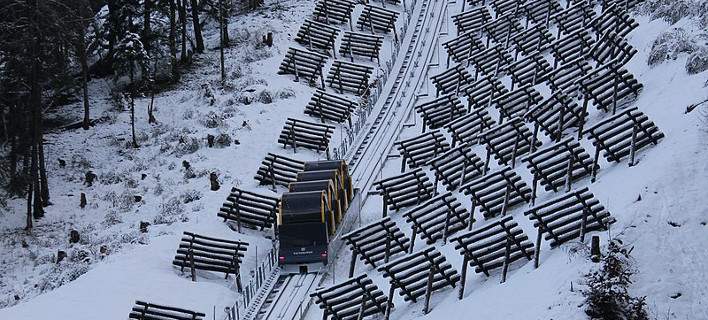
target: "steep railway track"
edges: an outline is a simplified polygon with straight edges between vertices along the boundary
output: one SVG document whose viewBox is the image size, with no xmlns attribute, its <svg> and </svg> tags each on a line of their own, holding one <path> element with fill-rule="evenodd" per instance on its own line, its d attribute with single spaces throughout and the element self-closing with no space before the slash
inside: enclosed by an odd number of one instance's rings
<svg viewBox="0 0 708 320">
<path fill-rule="evenodd" d="M 403 43 L 405 50 L 400 52 L 395 65 L 381 95 L 373 109 L 371 117 L 345 157 L 350 165 L 353 182 L 362 192 L 361 203 L 365 201 L 371 186 L 384 164 L 393 144 L 403 129 L 417 99 L 416 92 L 427 80 L 429 62 L 436 49 L 436 38 L 442 29 L 449 0 L 417 0 L 421 3 L 413 9 L 412 15 L 418 14 L 414 29 L 408 31 Z M 321 283 L 322 273 L 310 273 L 306 274 L 280 274 L 271 286 L 265 286 L 265 290 L 255 302 L 255 307 L 246 314 L 244 319 L 265 320 L 287 320 L 302 319 L 308 309 L 309 292 Z"/>
<path fill-rule="evenodd" d="M 352 169 L 352 177 L 355 185 L 365 192 L 363 200 L 365 200 L 369 189 L 382 168 L 387 156 L 410 114 L 417 99 L 416 92 L 425 82 L 430 60 L 435 51 L 436 38 L 440 32 L 448 4 L 447 0 L 431 0 L 423 2 L 415 28 L 410 35 L 410 40 L 403 59 L 399 59 L 396 75 L 385 87 L 386 99 L 379 99 L 374 109 L 375 117 L 368 123 L 359 139 L 355 140 L 354 145 L 345 157 Z"/>
</svg>

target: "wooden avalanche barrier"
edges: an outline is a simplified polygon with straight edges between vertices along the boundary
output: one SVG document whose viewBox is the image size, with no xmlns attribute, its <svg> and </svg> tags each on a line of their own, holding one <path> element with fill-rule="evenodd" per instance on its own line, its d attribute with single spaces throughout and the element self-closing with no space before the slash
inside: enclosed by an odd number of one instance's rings
<svg viewBox="0 0 708 320">
<path fill-rule="evenodd" d="M 405 301 L 418 302 L 419 298 L 424 297 L 425 304 L 423 310 L 426 315 L 430 309 L 429 303 L 432 292 L 442 289 L 448 286 L 455 287 L 460 278 L 456 271 L 445 258 L 441 253 L 431 246 L 411 254 L 403 256 L 380 267 L 377 270 L 383 273 L 384 277 L 389 279 L 390 287 L 388 301 L 392 301 L 394 292 L 397 288 Z M 387 312 L 387 319 L 390 312 Z"/>
<path fill-rule="evenodd" d="M 297 177 L 297 173 L 304 170 L 305 163 L 302 161 L 275 154 L 269 152 L 262 162 L 254 178 L 262 185 L 270 185 L 274 188 L 278 185 L 287 187 L 291 182 L 295 182 Z"/>
<path fill-rule="evenodd" d="M 440 93 L 447 94 L 453 93 L 457 96 L 467 86 L 474 82 L 473 78 L 463 65 L 460 64 L 448 69 L 437 75 L 432 76 L 431 79 L 436 88 L 436 97 L 440 95 Z"/>
<path fill-rule="evenodd" d="M 629 163 L 632 167 L 635 163 L 635 157 L 636 151 L 650 145 L 657 145 L 664 135 L 645 114 L 634 107 L 623 111 L 614 116 L 606 119 L 588 129 L 589 137 L 595 147 L 595 152 L 594 163 L 597 164 L 599 159 L 600 151 L 604 151 L 604 157 L 609 161 L 619 162 L 628 155 L 630 159 Z M 596 171 L 593 171 L 593 179 L 596 175 Z"/>
<path fill-rule="evenodd" d="M 486 108 L 478 108 L 480 109 L 475 109 L 465 115 L 460 117 L 446 125 L 445 127 L 452 137 L 452 147 L 454 147 L 458 144 L 468 144 L 473 145 L 479 143 L 480 134 L 495 126 L 496 122 L 491 117 Z"/>
<path fill-rule="evenodd" d="M 370 58 L 373 62 L 373 58 L 380 62 L 379 55 L 383 42 L 383 36 L 351 32 L 345 32 L 340 47 L 339 52 L 342 57 L 347 56 L 351 57 L 351 62 L 354 62 L 354 56 Z"/>
<path fill-rule="evenodd" d="M 419 168 L 438 155 L 449 150 L 450 146 L 440 130 L 435 130 L 408 139 L 396 141 L 394 144 L 398 150 L 401 157 L 401 172 L 405 172 L 406 164 L 412 169 Z"/>
<path fill-rule="evenodd" d="M 370 76 L 373 70 L 373 67 L 365 65 L 361 65 L 338 60 L 333 62 L 333 64 L 328 73 L 327 82 L 330 88 L 336 89 L 341 93 L 348 92 L 360 95 L 364 94 L 368 89 Z"/>
<path fill-rule="evenodd" d="M 485 168 L 489 165 L 491 155 L 493 154 L 500 165 L 509 165 L 514 168 L 517 158 L 523 155 L 534 151 L 542 143 L 538 140 L 534 140 L 531 132 L 524 124 L 520 117 L 516 117 L 505 123 L 496 126 L 480 134 L 480 143 L 486 145 L 486 153 Z"/>
<path fill-rule="evenodd" d="M 543 97 L 537 90 L 533 88 L 532 84 L 527 84 L 523 86 L 497 97 L 493 103 L 495 107 L 499 112 L 500 116 L 500 123 L 504 120 L 510 120 L 525 115 L 528 111 L 530 107 L 535 105 L 542 101 Z"/>
<path fill-rule="evenodd" d="M 203 313 L 181 308 L 161 305 L 136 300 L 135 304 L 132 308 L 128 316 L 129 319 L 148 320 L 201 320 L 205 318 L 205 314 Z"/>
<path fill-rule="evenodd" d="M 536 187 L 539 180 L 546 190 L 561 191 L 564 186 L 566 192 L 570 191 L 573 181 L 577 180 L 590 175 L 598 168 L 593 168 L 593 162 L 591 158 L 577 141 L 571 137 L 568 137 L 555 144 L 545 147 L 529 155 L 524 161 L 528 163 L 528 167 L 534 177 L 532 197 L 535 201 L 536 195 Z"/>
<path fill-rule="evenodd" d="M 477 54 L 470 56 L 468 60 L 469 65 L 473 65 L 475 72 L 474 77 L 475 81 L 479 76 L 491 76 L 496 77 L 507 72 L 508 67 L 512 64 L 513 60 L 512 56 L 509 54 L 508 50 L 501 45 L 495 45 L 477 53 Z"/>
<path fill-rule="evenodd" d="M 448 151 L 429 161 L 429 163 L 435 175 L 435 186 L 440 181 L 445 185 L 447 190 L 456 190 L 460 185 L 479 177 L 485 172 L 484 165 L 480 157 L 473 153 L 469 145 L 463 144 Z"/>
<path fill-rule="evenodd" d="M 379 314 L 384 315 L 388 308 L 392 308 L 392 304 L 378 287 L 374 284 L 372 280 L 364 274 L 327 288 L 320 288 L 310 295 L 314 299 L 314 303 L 318 305 L 323 311 L 323 319 L 356 320 Z"/>
<path fill-rule="evenodd" d="M 509 167 L 505 167 L 501 169 L 487 174 L 460 187 L 464 194 L 472 197 L 472 206 L 470 211 L 473 215 L 478 205 L 485 218 L 491 218 L 501 214 L 503 216 L 512 207 L 522 203 L 529 203 L 531 200 L 531 190 L 525 182 Z"/>
<path fill-rule="evenodd" d="M 546 26 L 542 24 L 538 24 L 538 25 L 527 28 L 526 31 L 519 33 L 510 38 L 510 48 L 513 48 L 515 52 L 515 61 L 518 54 L 522 53 L 525 55 L 531 55 L 547 51 L 555 40 L 555 38 L 551 33 Z"/>
<path fill-rule="evenodd" d="M 349 273 L 349 277 L 353 277 L 357 257 L 366 264 L 375 268 L 382 263 L 387 263 L 393 257 L 402 253 L 408 253 L 411 246 L 410 241 L 389 217 L 385 217 L 381 219 L 352 231 L 342 236 L 342 238 L 349 247 L 352 253 Z"/>
<path fill-rule="evenodd" d="M 334 126 L 297 119 L 292 118 L 288 118 L 284 126 L 278 139 L 278 143 L 283 144 L 283 148 L 290 146 L 297 152 L 297 148 L 301 147 L 314 150 L 318 152 L 327 151 L 328 155 L 328 145 L 335 128 Z"/>
<path fill-rule="evenodd" d="M 423 120 L 423 133 L 427 127 L 432 130 L 437 129 L 445 125 L 466 113 L 466 109 L 458 97 L 451 94 L 448 94 L 427 102 L 415 106 L 415 111 L 420 115 Z"/>
<path fill-rule="evenodd" d="M 173 261 L 173 265 L 178 266 L 182 272 L 186 268 L 190 269 L 192 281 L 196 281 L 196 270 L 201 270 L 224 273 L 226 279 L 231 274 L 235 276 L 237 286 L 240 292 L 242 288 L 241 284 L 240 269 L 241 263 L 248 246 L 246 242 L 227 240 L 204 236 L 189 232 L 184 232 L 175 257 Z"/>
<path fill-rule="evenodd" d="M 291 74 L 295 76 L 295 82 L 299 81 L 301 77 L 310 82 L 316 84 L 317 79 L 320 79 L 322 88 L 324 88 L 324 76 L 322 70 L 328 57 L 321 54 L 291 47 L 288 50 L 279 68 L 278 74 Z"/>
<path fill-rule="evenodd" d="M 572 34 L 587 27 L 590 22 L 596 15 L 596 14 L 591 5 L 589 5 L 587 1 L 577 1 L 569 7 L 560 12 L 550 17 L 550 21 L 556 25 L 558 29 L 558 37 L 562 34 L 567 35 Z"/>
<path fill-rule="evenodd" d="M 239 189 L 234 187 L 219 211 L 218 217 L 223 218 L 225 222 L 235 223 L 238 231 L 241 232 L 241 225 L 249 228 L 263 230 L 267 228 L 275 228 L 275 221 L 278 210 L 279 198 L 264 195 Z"/>
<path fill-rule="evenodd" d="M 586 58 L 595 42 L 594 40 L 586 29 L 581 29 L 573 33 L 561 38 L 555 41 L 551 46 L 551 52 L 554 58 L 554 68 L 560 64 L 565 64 L 579 58 Z"/>
<path fill-rule="evenodd" d="M 510 12 L 508 13 L 504 12 L 498 17 L 482 26 L 482 31 L 487 37 L 487 41 L 486 45 L 490 45 L 490 39 L 499 44 L 506 45 L 509 38 L 519 33 L 524 31 L 524 29 L 520 22 L 518 17 L 514 13 Z"/>
<path fill-rule="evenodd" d="M 524 116 L 525 120 L 534 124 L 534 139 L 536 141 L 539 129 L 541 130 L 554 141 L 560 141 L 565 131 L 573 127 L 579 127 L 581 123 L 585 123 L 585 117 L 587 116 L 574 100 L 561 91 L 557 91 L 548 98 L 530 109 Z"/>
<path fill-rule="evenodd" d="M 464 292 L 468 265 L 475 268 L 475 273 L 484 273 L 488 278 L 491 271 L 498 268 L 503 268 L 501 283 L 505 282 L 508 269 L 510 264 L 518 260 L 525 258 L 531 261 L 534 255 L 534 244 L 530 242 L 528 237 L 513 219 L 509 216 L 490 223 L 473 231 L 452 238 L 451 242 L 455 243 L 455 247 L 463 257 L 461 284 L 457 298 L 462 299 Z"/>
<path fill-rule="evenodd" d="M 587 110 L 587 104 L 591 100 L 597 109 L 615 114 L 617 109 L 621 107 L 625 104 L 634 100 L 639 94 L 644 87 L 628 70 L 619 67 L 619 61 L 613 60 L 604 65 L 597 68 L 579 80 L 580 82 L 580 90 L 583 95 L 583 110 Z"/>
<path fill-rule="evenodd" d="M 483 25 L 492 20 L 492 17 L 488 10 L 486 6 L 479 6 L 463 12 L 452 16 L 453 22 L 455 24 L 458 34 L 465 33 L 476 33 L 480 31 Z"/>
<path fill-rule="evenodd" d="M 326 120 L 341 123 L 348 122 L 351 126 L 351 114 L 358 108 L 358 104 L 345 98 L 320 90 L 316 90 L 305 108 L 305 114 L 314 117 L 319 118 L 322 123 Z"/>
<path fill-rule="evenodd" d="M 383 217 L 387 216 L 387 210 L 389 209 L 397 211 L 403 208 L 418 204 L 433 197 L 435 191 L 435 187 L 422 170 L 418 168 L 403 174 L 387 178 L 374 182 L 373 185 L 379 194 L 383 195 Z"/>
<path fill-rule="evenodd" d="M 320 50 L 328 54 L 332 53 L 332 54 L 336 59 L 336 56 L 334 48 L 336 39 L 339 33 L 339 29 L 330 26 L 326 24 L 306 19 L 300 28 L 295 38 L 295 41 L 306 47 L 311 51 L 316 50 Z"/>
<path fill-rule="evenodd" d="M 470 223 L 471 215 L 456 199 L 450 192 L 437 196 L 423 203 L 404 213 L 407 222 L 412 224 L 411 247 L 412 247 L 418 233 L 425 240 L 427 244 L 432 244 L 441 238 L 445 244 L 449 236 L 457 232 L 466 228 Z"/>
<path fill-rule="evenodd" d="M 447 65 L 449 68 L 450 59 L 456 63 L 463 63 L 470 57 L 486 49 L 484 44 L 476 33 L 472 32 L 467 32 L 460 35 L 456 38 L 443 43 L 442 45 L 446 50 L 448 54 Z"/>
<path fill-rule="evenodd" d="M 313 12 L 313 16 L 315 20 L 329 24 L 342 24 L 349 21 L 351 24 L 351 16 L 355 6 L 355 2 L 347 0 L 319 0 L 316 4 Z"/>
<path fill-rule="evenodd" d="M 399 12 L 390 10 L 375 6 L 365 5 L 364 9 L 358 19 L 357 24 L 360 30 L 369 29 L 373 35 L 377 32 L 385 33 L 394 32 L 395 41 L 398 42 L 398 36 L 396 31 L 395 24 L 399 14 Z"/>
<path fill-rule="evenodd" d="M 535 267 L 538 267 L 541 237 L 545 233 L 545 239 L 551 241 L 551 247 L 556 247 L 564 243 L 577 238 L 582 242 L 588 232 L 599 230 L 607 230 L 610 224 L 614 223 L 615 219 L 611 217 L 609 212 L 604 208 L 587 187 L 572 191 L 527 210 L 524 214 L 534 221 L 534 226 L 538 229 L 535 247 Z"/>
</svg>

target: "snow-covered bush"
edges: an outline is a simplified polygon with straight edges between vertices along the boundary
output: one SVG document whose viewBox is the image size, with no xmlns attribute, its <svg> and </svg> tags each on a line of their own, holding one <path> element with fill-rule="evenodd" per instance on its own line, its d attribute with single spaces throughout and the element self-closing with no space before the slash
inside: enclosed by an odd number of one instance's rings
<svg viewBox="0 0 708 320">
<path fill-rule="evenodd" d="M 221 147 L 221 148 L 230 146 L 232 142 L 232 139 L 230 135 L 225 133 L 219 133 L 215 138 L 214 142 L 216 147 Z"/>
<path fill-rule="evenodd" d="M 708 70 L 708 47 L 703 47 L 690 55 L 686 63 L 686 71 L 690 74 L 696 74 Z"/>
<path fill-rule="evenodd" d="M 248 65 L 242 65 L 240 64 L 235 66 L 232 70 L 229 75 L 229 79 L 234 80 L 239 79 L 252 73 L 252 68 Z"/>
<path fill-rule="evenodd" d="M 638 272 L 632 265 L 631 249 L 625 248 L 619 239 L 610 240 L 606 254 L 602 259 L 599 269 L 585 275 L 587 289 L 583 291 L 585 298 L 586 307 L 585 312 L 592 319 L 649 320 L 646 309 L 645 297 L 632 297 L 629 293 L 629 287 L 632 283 L 632 276 Z"/>
<path fill-rule="evenodd" d="M 202 195 L 203 194 L 199 191 L 194 189 L 189 189 L 191 190 L 184 191 L 180 196 L 181 201 L 185 204 L 201 199 Z"/>
<path fill-rule="evenodd" d="M 250 105 L 254 100 L 254 94 L 251 92 L 242 92 L 241 93 L 237 93 L 234 97 L 237 103 L 244 105 Z"/>
<path fill-rule="evenodd" d="M 653 19 L 662 19 L 671 24 L 674 24 L 684 18 L 696 18 L 700 21 L 706 18 L 706 14 L 708 13 L 708 3 L 701 0 L 647 0 L 638 9 L 639 13 L 649 15 L 653 21 Z"/>
<path fill-rule="evenodd" d="M 225 123 L 223 119 L 220 115 L 218 115 L 213 111 L 209 111 L 208 113 L 200 118 L 199 121 L 202 125 L 208 128 L 215 128 L 224 127 Z"/>
<path fill-rule="evenodd" d="M 688 33 L 683 28 L 675 28 L 668 31 L 661 33 L 654 42 L 649 55 L 648 63 L 651 67 L 670 59 L 673 60 L 677 58 L 680 53 L 692 53 L 699 48 L 698 47 Z"/>
<path fill-rule="evenodd" d="M 246 47 L 244 50 L 244 56 L 243 60 L 247 63 L 251 63 L 269 58 L 271 57 L 273 53 L 265 47 L 257 48 L 259 47 Z"/>
<path fill-rule="evenodd" d="M 671 24 L 673 24 L 685 17 L 691 14 L 694 9 L 693 1 L 687 0 L 648 0 L 643 3 L 639 10 L 642 13 L 650 15 L 651 19 L 662 19 Z"/>
<path fill-rule="evenodd" d="M 278 99 L 287 99 L 295 96 L 295 91 L 290 88 L 285 88 L 283 89 L 278 91 L 277 95 Z"/>
<path fill-rule="evenodd" d="M 127 189 L 125 189 L 119 194 L 114 191 L 109 191 L 106 195 L 102 197 L 102 200 L 109 202 L 113 208 L 119 209 L 121 211 L 126 212 L 131 210 L 135 203 L 134 194 Z"/>
<path fill-rule="evenodd" d="M 36 285 L 36 288 L 41 292 L 51 290 L 59 287 L 64 284 L 74 280 L 85 273 L 89 270 L 88 264 L 82 262 L 74 263 L 67 261 L 55 265 L 47 272 L 44 275 Z"/>
<path fill-rule="evenodd" d="M 180 216 L 184 213 L 184 205 L 179 197 L 171 197 L 166 201 L 160 204 L 160 208 L 158 213 L 153 219 L 153 224 L 157 225 L 162 224 L 168 224 L 173 223 L 180 220 Z"/>
<path fill-rule="evenodd" d="M 264 90 L 260 92 L 257 97 L 258 102 L 265 104 L 268 104 L 273 103 L 273 95 L 268 90 Z"/>
<path fill-rule="evenodd" d="M 202 83 L 200 87 L 200 92 L 199 90 L 201 97 L 209 104 L 207 105 L 213 106 L 216 102 L 215 94 L 214 94 L 213 90 L 209 84 L 207 83 Z"/>
<path fill-rule="evenodd" d="M 198 139 L 192 137 L 185 133 L 181 133 L 178 138 L 178 141 L 175 147 L 175 153 L 180 156 L 193 153 L 197 151 L 200 147 Z"/>
<path fill-rule="evenodd" d="M 191 108 L 186 108 L 183 112 L 182 116 L 183 120 L 189 120 L 194 118 L 194 113 L 195 113 L 193 109 Z"/>
<path fill-rule="evenodd" d="M 157 196 L 161 195 L 164 191 L 164 186 L 161 184 L 163 183 L 157 182 L 153 190 L 153 194 Z"/>
<path fill-rule="evenodd" d="M 103 226 L 107 227 L 122 223 L 120 216 L 117 211 L 113 210 L 111 210 L 105 214 L 104 218 L 102 222 Z"/>
<path fill-rule="evenodd" d="M 85 156 L 78 154 L 73 154 L 71 157 L 71 162 L 70 160 L 71 167 L 78 169 L 87 169 L 92 167 L 90 162 Z"/>
<path fill-rule="evenodd" d="M 99 179 L 100 183 L 105 185 L 116 184 L 121 182 L 123 178 L 123 175 L 113 170 L 109 171 L 103 172 L 100 175 Z"/>
</svg>

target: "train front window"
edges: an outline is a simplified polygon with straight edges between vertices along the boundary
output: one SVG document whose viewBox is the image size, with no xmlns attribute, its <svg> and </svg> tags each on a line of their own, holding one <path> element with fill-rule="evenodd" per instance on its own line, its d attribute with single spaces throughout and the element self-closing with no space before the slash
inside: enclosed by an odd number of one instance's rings
<svg viewBox="0 0 708 320">
<path fill-rule="evenodd" d="M 279 233 L 281 247 L 306 247 L 327 244 L 327 238 L 325 226 L 321 223 L 296 223 L 292 224 L 288 224 L 280 226 Z"/>
</svg>

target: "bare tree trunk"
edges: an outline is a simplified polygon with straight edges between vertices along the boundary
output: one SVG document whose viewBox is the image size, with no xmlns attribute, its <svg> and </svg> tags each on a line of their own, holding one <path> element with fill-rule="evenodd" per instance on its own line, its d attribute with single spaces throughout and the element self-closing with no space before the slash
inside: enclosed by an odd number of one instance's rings
<svg viewBox="0 0 708 320">
<path fill-rule="evenodd" d="M 148 124 L 157 123 L 153 113 L 154 108 L 155 86 L 154 87 L 156 74 L 157 64 L 157 60 L 155 60 L 153 70 L 153 74 L 151 78 L 153 78 L 149 81 L 151 97 L 150 102 L 148 106 Z"/>
<path fill-rule="evenodd" d="M 139 146 L 136 139 L 135 130 L 135 118 L 134 97 L 132 93 L 132 91 L 130 94 L 130 102 L 131 122 L 132 142 L 133 149 L 134 148 L 138 148 Z"/>
<path fill-rule="evenodd" d="M 150 52 L 151 30 L 150 19 L 152 7 L 152 0 L 144 0 L 143 21 L 143 28 L 142 41 L 145 49 L 148 53 Z"/>
<path fill-rule="evenodd" d="M 181 55 L 180 59 L 182 63 L 187 63 L 187 50 L 186 46 L 187 42 L 186 25 L 187 27 L 186 20 L 186 15 L 185 2 L 186 0 L 177 0 L 179 8 L 179 19 L 181 27 Z"/>
<path fill-rule="evenodd" d="M 77 40 L 77 49 L 80 62 L 81 66 L 82 78 L 82 84 L 83 100 L 84 114 L 82 126 L 84 130 L 88 130 L 90 126 L 90 106 L 89 101 L 87 84 L 89 80 L 88 71 L 88 67 L 86 51 L 85 43 L 83 37 Z"/>
<path fill-rule="evenodd" d="M 30 142 L 31 161 L 30 170 L 31 182 L 34 196 L 33 217 L 37 220 L 43 216 L 43 209 L 40 189 L 39 164 L 38 166 L 39 151 L 37 146 L 42 143 L 41 138 L 41 87 L 39 82 L 40 68 L 41 68 L 39 58 L 41 37 L 40 37 L 37 2 L 33 3 L 28 0 L 33 9 L 31 24 L 34 37 L 32 41 L 30 58 L 32 56 L 32 62 L 30 78 L 30 95 L 31 123 L 29 133 L 31 135 Z M 32 194 L 28 194 L 28 201 L 32 198 Z"/>
<path fill-rule="evenodd" d="M 8 141 L 9 139 L 6 120 L 5 115 L 5 108 L 6 108 L 5 104 L 0 103 L 0 129 L 2 129 L 0 137 L 0 141 Z"/>
<path fill-rule="evenodd" d="M 38 152 L 37 143 L 36 140 L 31 149 L 31 182 L 33 185 L 33 215 L 34 219 L 39 219 L 43 217 L 43 209 L 41 197 L 41 189 L 38 164 L 39 161 L 38 156 Z"/>
<path fill-rule="evenodd" d="M 39 165 L 39 172 L 41 191 L 41 202 L 43 207 L 49 206 L 50 195 L 49 191 L 45 160 L 44 154 L 43 137 L 43 129 L 41 126 L 41 122 L 40 120 L 39 137 L 38 149 Z"/>
<path fill-rule="evenodd" d="M 139 146 L 136 139 L 135 130 L 135 110 L 134 95 L 135 97 L 134 90 L 134 86 L 133 82 L 134 80 L 133 61 L 130 61 L 130 83 L 131 85 L 129 91 L 129 97 L 131 125 L 132 139 L 132 148 L 138 148 Z"/>
<path fill-rule="evenodd" d="M 175 0 L 169 0 L 169 23 L 170 25 L 169 38 L 170 58 L 171 60 L 173 80 L 175 80 L 178 78 L 177 67 L 176 30 L 176 9 Z"/>
<path fill-rule="evenodd" d="M 196 50 L 199 54 L 204 52 L 204 44 L 201 27 L 199 17 L 199 8 L 196 0 L 191 0 L 191 5 L 192 19 L 196 44 Z"/>
<path fill-rule="evenodd" d="M 26 184 L 27 194 L 27 203 L 26 207 L 27 211 L 26 218 L 26 225 L 25 230 L 31 230 L 33 226 L 32 204 L 33 184 L 28 181 L 27 177 L 29 177 L 30 169 L 31 171 L 29 157 L 29 148 L 24 156 L 23 163 L 23 176 L 25 177 L 24 182 Z"/>
<path fill-rule="evenodd" d="M 224 21 L 223 24 L 221 31 L 223 35 L 223 46 L 229 47 L 230 41 L 228 30 L 229 19 L 231 11 L 232 5 L 231 0 L 222 0 L 219 2 L 227 1 L 229 2 L 222 5 L 226 7 L 223 8 L 224 13 L 222 17 Z"/>
<path fill-rule="evenodd" d="M 220 39 L 220 69 L 222 86 L 225 82 L 225 56 L 224 51 L 225 43 L 224 34 L 225 12 L 223 4 L 223 0 L 219 0 L 219 17 Z"/>
</svg>

